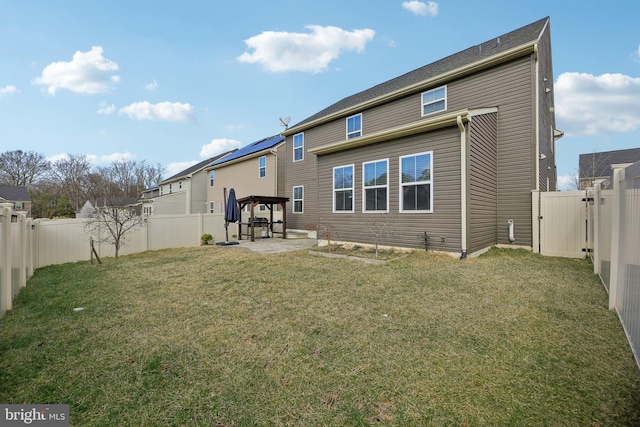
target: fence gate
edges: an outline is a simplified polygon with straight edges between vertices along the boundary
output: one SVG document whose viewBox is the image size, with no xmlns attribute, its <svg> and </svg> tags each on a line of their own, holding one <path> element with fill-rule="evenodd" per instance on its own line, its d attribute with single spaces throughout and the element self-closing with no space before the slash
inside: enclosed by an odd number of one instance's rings
<svg viewBox="0 0 640 427">
<path fill-rule="evenodd" d="M 575 258 L 584 258 L 591 249 L 588 239 L 590 234 L 587 210 L 590 206 L 585 191 L 575 191 L 573 192 L 544 192 L 540 194 L 540 250 L 542 255 Z"/>
</svg>

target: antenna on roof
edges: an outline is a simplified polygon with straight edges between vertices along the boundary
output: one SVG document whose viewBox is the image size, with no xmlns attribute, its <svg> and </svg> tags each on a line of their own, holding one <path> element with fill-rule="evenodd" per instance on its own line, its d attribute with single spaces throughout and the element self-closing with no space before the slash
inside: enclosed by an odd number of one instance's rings
<svg viewBox="0 0 640 427">
<path fill-rule="evenodd" d="M 284 118 L 280 117 L 279 119 L 282 126 L 284 126 L 286 130 L 287 128 L 291 118 L 290 117 L 286 117 Z"/>
</svg>

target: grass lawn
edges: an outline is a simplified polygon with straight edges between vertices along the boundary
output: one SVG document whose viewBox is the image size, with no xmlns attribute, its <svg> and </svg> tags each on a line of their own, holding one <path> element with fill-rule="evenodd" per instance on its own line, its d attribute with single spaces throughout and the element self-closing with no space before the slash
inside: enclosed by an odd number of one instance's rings
<svg viewBox="0 0 640 427">
<path fill-rule="evenodd" d="M 360 425 L 549 426 L 624 426 L 640 424 L 640 373 L 615 313 L 607 309 L 607 294 L 587 261 L 541 257 L 521 250 L 493 250 L 478 258 L 464 261 L 419 251 L 383 266 L 312 256 L 306 251 L 273 255 L 257 254 L 230 247 L 202 247 L 153 252 L 105 260 L 103 265 L 80 263 L 40 268 L 15 300 L 15 308 L 0 319 L 0 403 L 69 403 L 72 426 L 157 426 L 168 425 L 238 426 L 269 425 L 332 426 Z"/>
</svg>

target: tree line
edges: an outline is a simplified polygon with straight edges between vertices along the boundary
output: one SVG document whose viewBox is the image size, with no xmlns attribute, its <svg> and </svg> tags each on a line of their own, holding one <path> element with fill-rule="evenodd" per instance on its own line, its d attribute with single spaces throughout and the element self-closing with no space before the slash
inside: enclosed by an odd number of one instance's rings
<svg viewBox="0 0 640 427">
<path fill-rule="evenodd" d="M 153 166 L 144 161 L 126 160 L 114 161 L 106 166 L 93 166 L 86 155 L 68 155 L 53 162 L 46 159 L 44 155 L 31 151 L 14 150 L 0 154 L 0 185 L 26 186 L 32 199 L 32 218 L 73 217 L 87 201 L 121 198 L 139 198 L 143 190 L 157 184 L 162 180 L 165 170 L 160 164 Z"/>
</svg>

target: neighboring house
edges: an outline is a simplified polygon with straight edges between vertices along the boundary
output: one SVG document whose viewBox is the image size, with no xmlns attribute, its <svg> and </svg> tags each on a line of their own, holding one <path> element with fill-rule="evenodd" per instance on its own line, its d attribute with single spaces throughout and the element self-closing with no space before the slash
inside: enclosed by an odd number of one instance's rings
<svg viewBox="0 0 640 427">
<path fill-rule="evenodd" d="M 640 160 L 640 148 L 627 149 L 602 152 L 597 152 L 579 155 L 579 179 L 580 191 L 590 187 L 597 183 L 601 183 L 601 188 L 606 189 L 612 188 L 612 183 L 613 171 L 610 165 L 619 164 L 631 164 Z"/>
<path fill-rule="evenodd" d="M 76 218 L 88 218 L 93 216 L 97 209 L 102 209 L 108 207 L 121 207 L 134 208 L 139 211 L 141 207 L 137 198 L 127 197 L 115 197 L 113 198 L 101 198 L 91 201 L 86 201 L 82 208 L 76 212 Z"/>
<path fill-rule="evenodd" d="M 374 244 L 373 222 L 388 223 L 391 233 L 381 233 L 379 244 L 401 247 L 425 248 L 425 232 L 429 249 L 466 254 L 476 253 L 497 244 L 510 244 L 533 248 L 534 236 L 533 191 L 556 191 L 555 140 L 563 134 L 555 129 L 553 79 L 549 18 L 544 19 L 467 49 L 341 100 L 284 131 L 286 152 L 285 196 L 291 198 L 287 208 L 288 229 L 329 229 L 333 240 Z M 513 222 L 515 241 L 509 239 L 509 221 Z"/>
<path fill-rule="evenodd" d="M 158 186 L 143 191 L 142 200 L 142 212 L 146 215 L 190 214 L 208 212 L 207 194 L 208 178 L 208 173 L 204 170 L 209 164 L 234 152 L 236 150 L 231 150 L 198 163 L 160 182 Z"/>
<path fill-rule="evenodd" d="M 266 196 L 282 196 L 284 192 L 284 164 L 285 158 L 283 146 L 284 138 L 280 135 L 275 135 L 247 145 L 228 155 L 213 162 L 205 169 L 208 179 L 207 196 L 209 213 L 220 213 L 224 211 L 225 190 L 233 188 L 238 199 L 251 195 Z M 266 209 L 262 205 L 261 210 Z"/>
<path fill-rule="evenodd" d="M 32 203 L 26 186 L 0 185 L 0 203 L 12 203 L 14 211 L 27 211 L 27 216 L 31 216 L 31 207 Z"/>
</svg>

